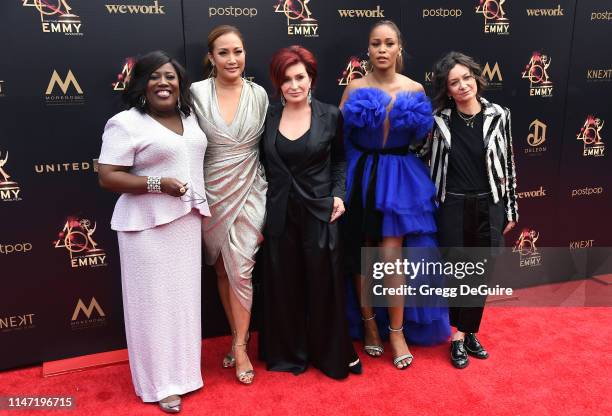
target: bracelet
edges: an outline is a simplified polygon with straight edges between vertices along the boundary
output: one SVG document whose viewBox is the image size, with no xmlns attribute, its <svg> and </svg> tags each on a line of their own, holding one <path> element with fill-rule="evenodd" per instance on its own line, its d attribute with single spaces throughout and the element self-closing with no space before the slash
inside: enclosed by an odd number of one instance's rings
<svg viewBox="0 0 612 416">
<path fill-rule="evenodd" d="M 162 193 L 161 188 L 161 177 L 159 176 L 147 176 L 147 192 L 152 193 Z"/>
</svg>

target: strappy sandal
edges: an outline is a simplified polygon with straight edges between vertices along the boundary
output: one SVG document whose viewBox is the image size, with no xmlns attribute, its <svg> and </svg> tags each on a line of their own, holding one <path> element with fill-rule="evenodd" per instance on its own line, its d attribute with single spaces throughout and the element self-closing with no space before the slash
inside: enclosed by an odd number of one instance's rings
<svg viewBox="0 0 612 416">
<path fill-rule="evenodd" d="M 234 368 L 236 364 L 236 360 L 234 356 L 232 351 L 231 351 L 227 353 L 223 359 L 222 364 L 223 369 Z M 246 342 L 248 343 L 248 342 L 250 338 L 250 333 L 247 333 L 247 338 Z M 233 336 L 235 336 L 235 331 L 233 331 Z"/>
<path fill-rule="evenodd" d="M 379 357 L 384 353 L 384 349 L 382 345 L 364 345 L 364 352 L 370 356 L 374 358 L 378 358 Z M 362 317 L 363 322 L 374 320 L 376 316 L 376 314 L 374 314 L 370 317 L 366 318 Z M 364 338 L 365 340 L 365 336 L 364 334 Z"/>
<path fill-rule="evenodd" d="M 397 356 L 393 358 L 393 364 L 396 368 L 400 370 L 404 370 L 408 368 L 411 364 L 414 358 L 412 354 L 408 353 L 409 354 L 404 354 Z M 390 332 L 402 332 L 403 334 L 403 326 L 398 329 L 393 329 L 389 324 L 388 328 Z M 403 365 L 403 361 L 407 361 L 407 363 Z"/>
<path fill-rule="evenodd" d="M 254 379 L 255 375 L 254 369 L 250 369 L 241 372 L 236 375 L 237 380 L 243 384 L 248 385 L 252 384 Z M 246 342 L 242 343 L 238 343 L 234 342 L 232 346 L 232 350 L 235 357 L 235 352 L 237 347 L 244 347 L 246 353 L 246 348 L 248 344 L 248 335 Z"/>
</svg>

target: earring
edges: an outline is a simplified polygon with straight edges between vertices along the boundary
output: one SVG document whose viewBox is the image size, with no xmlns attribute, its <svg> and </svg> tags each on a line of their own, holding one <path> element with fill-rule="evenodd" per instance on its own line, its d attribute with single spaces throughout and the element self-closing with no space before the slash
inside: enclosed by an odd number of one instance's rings
<svg viewBox="0 0 612 416">
<path fill-rule="evenodd" d="M 307 97 L 308 103 L 309 104 L 311 104 L 312 100 L 312 89 L 309 89 Z"/>
<path fill-rule="evenodd" d="M 281 92 L 281 95 L 280 100 L 282 105 L 285 106 L 286 104 L 286 100 L 284 96 L 283 96 Z"/>
<path fill-rule="evenodd" d="M 180 95 L 177 100 L 177 111 L 180 112 L 181 110 L 181 106 Z"/>
<path fill-rule="evenodd" d="M 140 107 L 143 108 L 145 107 L 147 102 L 146 100 L 146 96 L 145 95 L 141 95 L 143 96 L 140 96 L 139 101 Z"/>
<path fill-rule="evenodd" d="M 369 51 L 365 54 L 369 57 L 370 56 Z"/>
</svg>

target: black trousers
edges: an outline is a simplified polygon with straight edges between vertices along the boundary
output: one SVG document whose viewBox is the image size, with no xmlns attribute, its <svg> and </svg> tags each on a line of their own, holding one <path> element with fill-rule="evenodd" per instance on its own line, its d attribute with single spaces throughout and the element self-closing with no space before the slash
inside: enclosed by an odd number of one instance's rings
<svg viewBox="0 0 612 416">
<path fill-rule="evenodd" d="M 502 233 L 505 222 L 505 213 L 502 201 L 494 203 L 490 194 L 479 195 L 473 194 L 455 195 L 447 192 L 445 202 L 441 204 L 437 213 L 438 239 L 441 248 L 465 247 L 501 247 L 505 244 Z M 476 333 L 479 329 L 483 314 L 486 295 L 467 298 L 459 298 L 458 305 L 463 301 L 463 306 L 449 306 L 449 323 L 460 331 Z M 479 250 L 478 253 L 486 256 L 489 270 L 494 267 L 494 251 L 487 251 Z M 453 261 L 462 261 L 461 255 L 452 255 L 446 260 Z M 480 282 L 471 279 L 470 285 L 475 287 L 477 283 L 486 283 L 486 274 Z M 451 253 L 452 249 L 445 253 Z"/>
<path fill-rule="evenodd" d="M 328 376 L 338 379 L 348 377 L 348 364 L 358 358 L 349 335 L 345 304 L 345 284 L 342 270 L 339 235 L 337 223 L 331 224 L 321 221 L 315 217 L 294 197 L 290 197 L 284 232 L 279 236 L 266 236 L 264 248 L 263 307 L 263 323 L 260 338 L 260 358 L 266 361 L 268 370 L 290 372 L 297 374 L 304 372 L 310 363 Z"/>
</svg>

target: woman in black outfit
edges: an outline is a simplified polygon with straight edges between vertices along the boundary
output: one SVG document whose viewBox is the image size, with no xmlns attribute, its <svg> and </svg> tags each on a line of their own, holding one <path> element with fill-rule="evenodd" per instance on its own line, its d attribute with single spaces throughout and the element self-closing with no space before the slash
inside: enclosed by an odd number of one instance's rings
<svg viewBox="0 0 612 416">
<path fill-rule="evenodd" d="M 500 247 L 504 245 L 503 235 L 512 229 L 518 220 L 515 167 L 512 145 L 510 111 L 481 97 L 484 84 L 481 68 L 472 58 L 457 52 L 451 52 L 434 65 L 434 91 L 435 121 L 431 143 L 430 164 L 431 176 L 436 186 L 437 198 L 440 203 L 437 220 L 438 224 L 438 238 L 440 247 Z M 468 354 L 480 359 L 488 358 L 488 353 L 476 337 L 483 314 L 485 297 L 460 298 L 458 304 L 449 308 L 450 323 L 458 330 L 452 335 L 451 348 L 451 363 L 458 368 L 464 368 L 469 364 Z M 486 269 L 492 270 L 491 256 Z M 495 251 L 487 249 L 489 257 Z M 487 283 L 485 278 L 478 283 Z"/>
<path fill-rule="evenodd" d="M 311 88 L 316 80 L 317 66 L 313 54 L 299 45 L 277 51 L 272 59 L 270 72 L 273 84 L 281 96 L 281 105 L 271 106 L 266 119 L 262 154 L 268 182 L 265 229 L 263 297 L 263 326 L 260 336 L 260 353 L 270 371 L 305 372 L 309 362 L 331 378 L 346 378 L 349 372 L 360 373 L 361 366 L 349 336 L 345 308 L 345 287 L 342 271 L 337 220 L 345 211 L 343 200 L 345 189 L 345 163 L 342 134 L 342 116 L 338 108 L 312 98 Z"/>
</svg>

